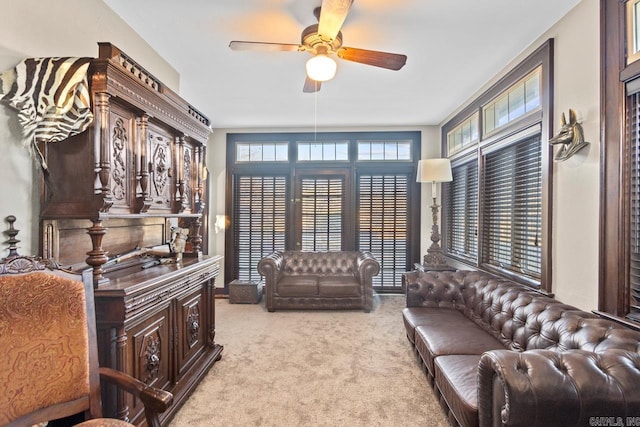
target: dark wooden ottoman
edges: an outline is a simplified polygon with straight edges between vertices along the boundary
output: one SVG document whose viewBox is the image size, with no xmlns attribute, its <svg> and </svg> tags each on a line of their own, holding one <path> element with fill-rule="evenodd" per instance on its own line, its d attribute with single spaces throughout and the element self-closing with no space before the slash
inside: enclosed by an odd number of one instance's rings
<svg viewBox="0 0 640 427">
<path fill-rule="evenodd" d="M 263 287 L 262 283 L 251 281 L 237 279 L 229 283 L 229 302 L 234 304 L 238 303 L 251 304 L 258 304 L 262 296 Z"/>
</svg>

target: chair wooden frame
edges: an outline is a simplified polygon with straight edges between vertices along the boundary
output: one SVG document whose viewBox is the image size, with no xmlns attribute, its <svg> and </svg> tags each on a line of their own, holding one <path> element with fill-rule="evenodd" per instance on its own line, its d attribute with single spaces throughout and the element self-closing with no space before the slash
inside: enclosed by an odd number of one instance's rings
<svg viewBox="0 0 640 427">
<path fill-rule="evenodd" d="M 29 426 L 48 421 L 67 417 L 83 413 L 85 420 L 93 419 L 102 417 L 102 410 L 100 386 L 100 380 L 112 383 L 130 393 L 143 402 L 147 426 L 154 427 L 160 427 L 159 414 L 163 412 L 172 404 L 173 398 L 171 393 L 147 385 L 141 381 L 117 370 L 99 366 L 97 343 L 95 310 L 93 292 L 92 271 L 88 270 L 81 274 L 76 274 L 60 269 L 55 262 L 38 258 L 18 255 L 14 250 L 9 257 L 0 260 L 0 276 L 7 275 L 25 275 L 29 273 L 38 272 L 66 277 L 83 283 L 85 296 L 88 334 L 89 380 L 89 393 L 75 400 L 55 404 L 21 416 L 9 422 L 8 427 Z"/>
</svg>

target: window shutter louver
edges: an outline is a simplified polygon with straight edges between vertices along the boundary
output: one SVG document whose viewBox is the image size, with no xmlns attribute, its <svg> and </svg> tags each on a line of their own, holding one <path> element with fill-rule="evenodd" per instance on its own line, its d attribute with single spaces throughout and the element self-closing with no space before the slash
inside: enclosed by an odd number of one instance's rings
<svg viewBox="0 0 640 427">
<path fill-rule="evenodd" d="M 287 176 L 237 176 L 236 181 L 234 199 L 234 230 L 236 255 L 235 260 L 238 279 L 245 280 L 262 280 L 257 270 L 257 264 L 261 258 L 276 250 L 285 250 L 286 216 L 287 186 Z"/>
<path fill-rule="evenodd" d="M 483 263 L 539 281 L 541 276 L 541 242 L 542 189 L 541 141 L 539 134 L 522 141 L 494 151 L 485 156 L 484 182 L 482 195 L 483 201 Z"/>
<path fill-rule="evenodd" d="M 373 278 L 374 286 L 383 290 L 400 290 L 402 281 L 401 274 L 407 270 L 408 236 L 408 193 L 409 175 L 360 175 L 358 184 L 359 192 L 359 249 L 369 251 L 379 260 L 381 269 L 379 275 Z"/>
<path fill-rule="evenodd" d="M 640 321 L 640 193 L 640 93 L 636 92 L 628 97 L 628 115 L 627 124 L 628 140 L 630 143 L 630 212 L 630 234 L 629 239 L 630 243 L 629 282 L 629 317 L 634 320 Z"/>
<path fill-rule="evenodd" d="M 446 213 L 448 211 L 446 231 L 446 249 L 449 254 L 473 262 L 477 262 L 478 250 L 478 234 L 477 230 L 478 210 L 478 169 L 477 159 L 452 168 L 453 181 L 446 184 L 445 191 L 447 195 Z"/>
<path fill-rule="evenodd" d="M 301 250 L 306 251 L 342 251 L 342 209 L 344 196 L 343 191 L 344 183 L 341 178 L 304 178 L 301 182 Z"/>
</svg>

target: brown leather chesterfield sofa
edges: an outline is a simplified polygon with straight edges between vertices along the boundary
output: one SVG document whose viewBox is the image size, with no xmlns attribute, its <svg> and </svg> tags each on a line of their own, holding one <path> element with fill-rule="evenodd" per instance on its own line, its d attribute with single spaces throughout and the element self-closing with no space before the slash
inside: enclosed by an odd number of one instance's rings
<svg viewBox="0 0 640 427">
<path fill-rule="evenodd" d="M 265 303 L 269 313 L 279 309 L 363 309 L 366 313 L 372 309 L 373 299 L 372 277 L 379 273 L 379 263 L 371 253 L 359 251 L 311 252 L 299 251 L 277 251 L 259 260 L 258 271 L 265 279 Z"/>
<path fill-rule="evenodd" d="M 475 271 L 451 272 L 410 272 L 405 275 L 407 307 L 402 311 L 408 339 L 413 345 L 428 380 L 446 411 L 453 426 L 588 426 L 610 421 L 618 425 L 640 421 L 640 333 L 614 322 L 565 304 L 532 289 L 489 274 Z"/>
</svg>

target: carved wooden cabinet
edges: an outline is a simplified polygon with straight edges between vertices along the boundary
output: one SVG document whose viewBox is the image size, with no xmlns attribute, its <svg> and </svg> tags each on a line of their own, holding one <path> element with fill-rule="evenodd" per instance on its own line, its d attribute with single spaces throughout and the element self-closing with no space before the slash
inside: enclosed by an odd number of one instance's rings
<svg viewBox="0 0 640 427">
<path fill-rule="evenodd" d="M 200 254 L 206 244 L 206 174 L 205 160 L 207 139 L 211 133 L 209 119 L 169 89 L 119 49 L 108 43 L 99 43 L 99 57 L 91 61 L 88 74 L 94 120 L 87 130 L 62 142 L 40 146 L 51 173 L 43 185 L 41 215 L 44 235 L 59 226 L 56 221 L 72 219 L 86 219 L 93 222 L 87 230 L 92 242 L 87 251 L 86 263 L 94 268 L 94 280 L 97 284 L 105 280 L 103 266 L 108 260 L 108 253 L 124 248 L 104 246 L 108 225 L 106 221 L 116 218 L 130 218 L 163 217 L 176 219 L 181 226 L 189 229 L 188 253 Z M 43 255 L 59 259 L 61 255 L 49 239 L 44 242 Z"/>
<path fill-rule="evenodd" d="M 208 119 L 115 46 L 99 42 L 99 57 L 91 60 L 88 73 L 93 121 L 87 130 L 64 141 L 39 145 L 49 169 L 49 176 L 42 181 L 41 220 L 42 257 L 55 259 L 66 267 L 74 269 L 93 268 L 93 273 L 101 364 L 126 372 L 147 383 L 174 392 L 174 405 L 161 417 L 164 423 L 175 413 L 213 363 L 220 358 L 222 347 L 215 342 L 214 283 L 220 267 L 220 256 L 207 257 L 206 146 L 211 130 Z M 124 262 L 117 255 L 130 252 L 134 249 L 168 244 L 173 226 L 188 228 L 189 234 L 182 262 L 144 268 L 148 260 L 137 256 Z M 111 389 L 104 389 L 104 408 L 108 414 L 130 419 L 135 423 L 144 423 L 139 403 Z"/>
<path fill-rule="evenodd" d="M 97 326 L 100 363 L 128 373 L 150 385 L 168 390 L 174 394 L 174 404 L 161 418 L 162 423 L 171 418 L 208 370 L 221 356 L 222 347 L 215 342 L 214 282 L 219 272 L 221 256 L 184 259 L 181 264 L 159 265 L 145 270 L 137 263 L 129 267 L 106 273 L 110 283 L 95 290 Z M 110 415 L 129 420 L 136 424 L 144 422 L 141 404 L 125 393 L 119 393 L 114 389 L 104 389 L 104 411 Z"/>
</svg>

